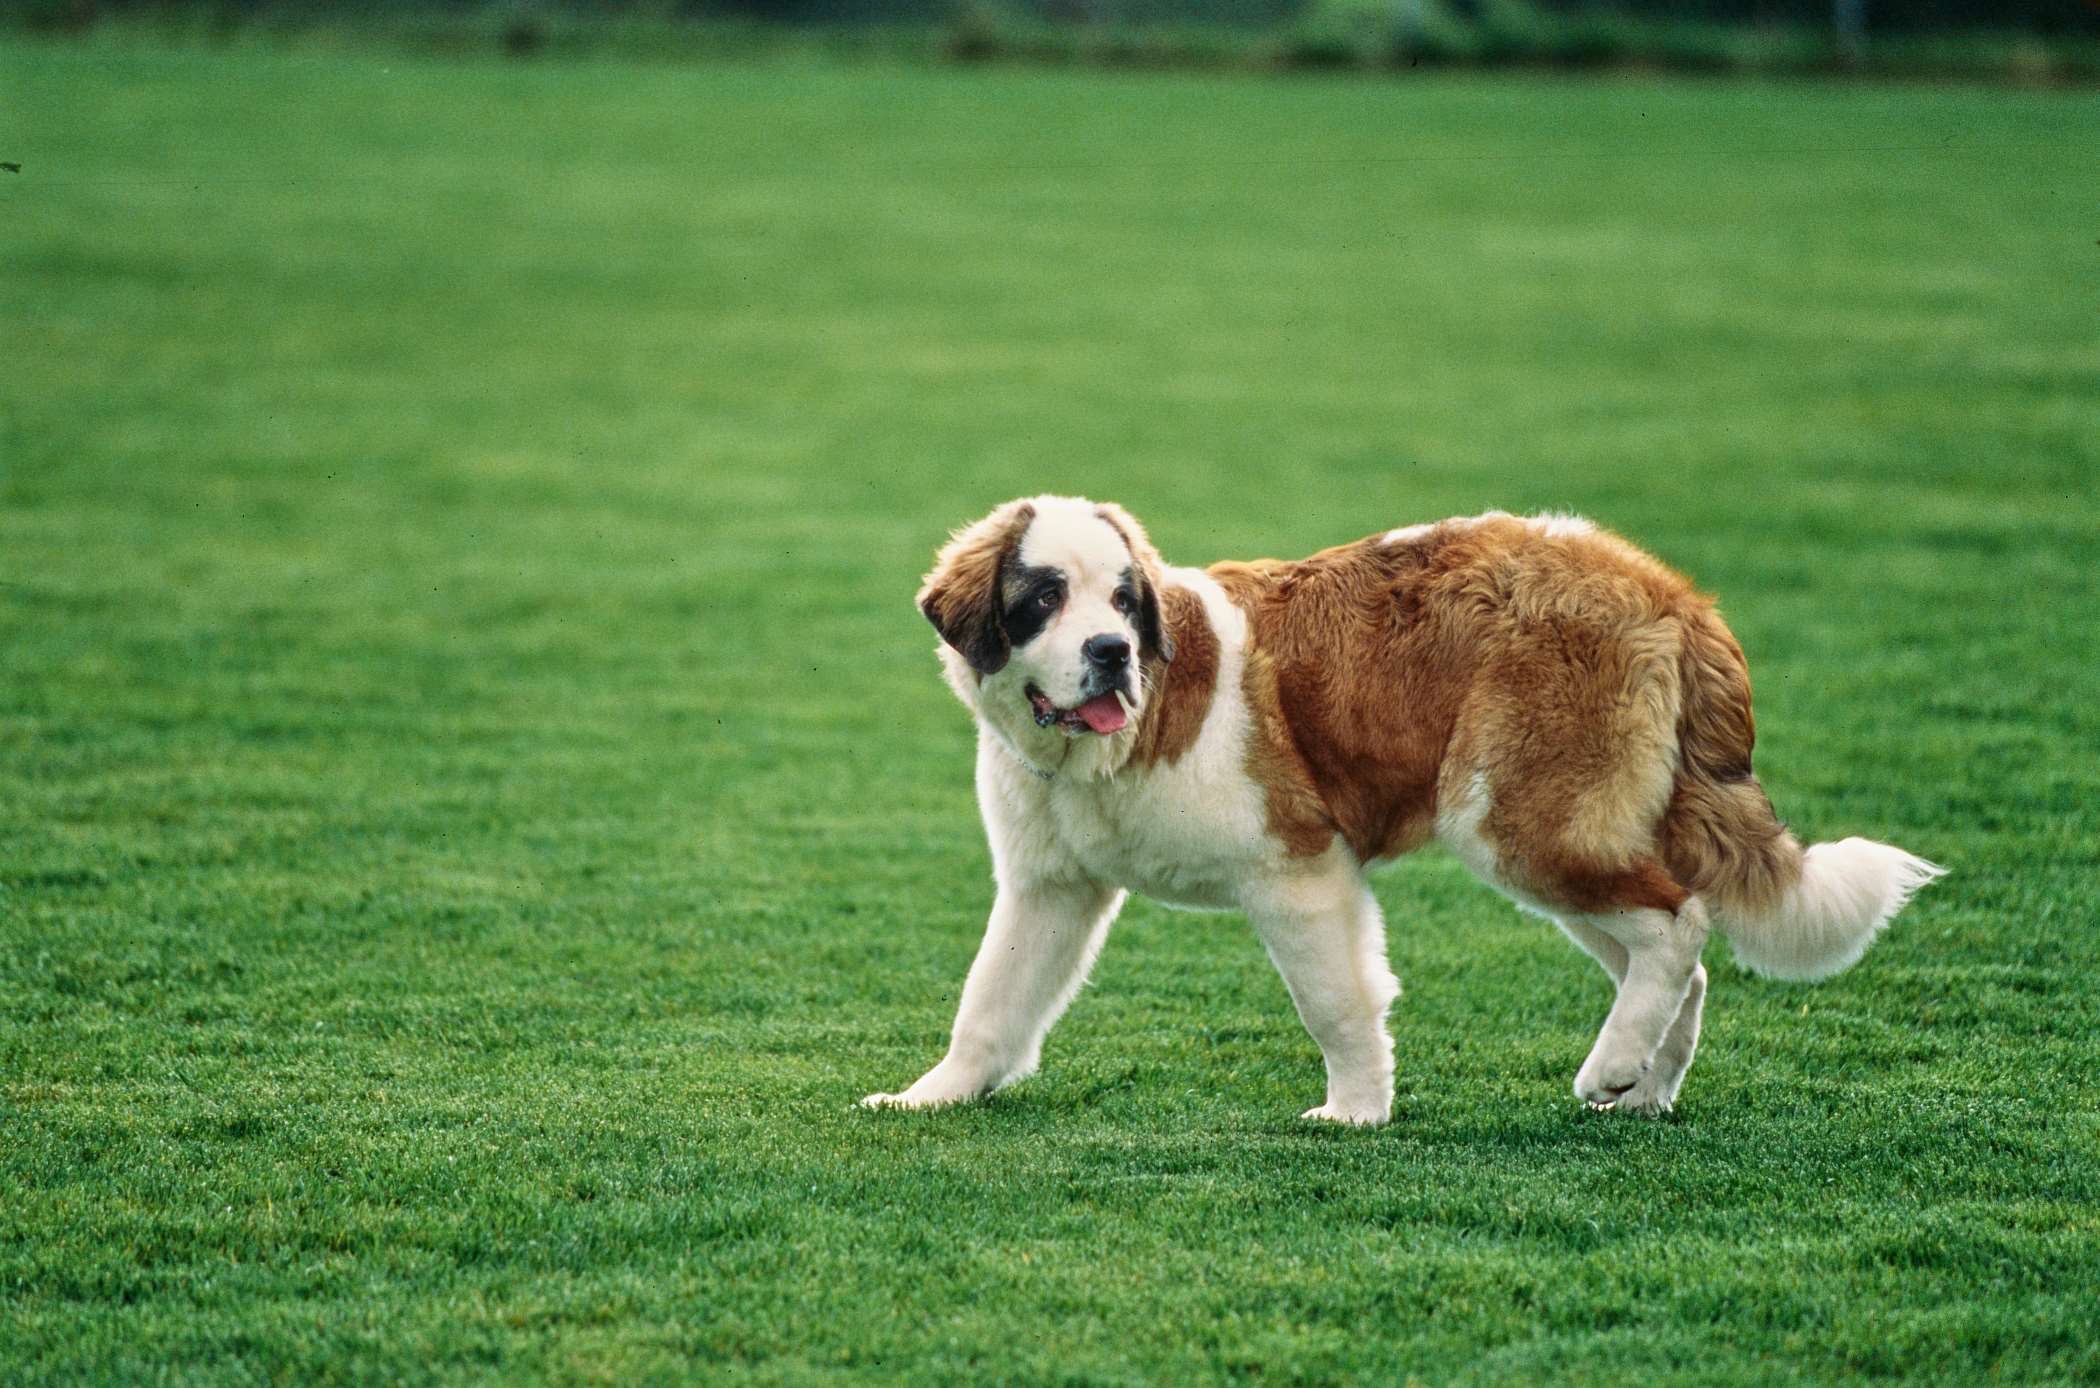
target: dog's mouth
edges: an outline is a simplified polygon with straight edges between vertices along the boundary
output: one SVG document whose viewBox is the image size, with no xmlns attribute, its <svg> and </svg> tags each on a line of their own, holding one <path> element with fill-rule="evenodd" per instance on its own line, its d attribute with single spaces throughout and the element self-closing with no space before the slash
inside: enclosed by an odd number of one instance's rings
<svg viewBox="0 0 2100 1388">
<path fill-rule="evenodd" d="M 1112 734 L 1127 726 L 1130 711 L 1124 695 L 1119 691 L 1111 691 L 1092 698 L 1072 708 L 1059 709 L 1035 685 L 1029 684 L 1026 691 L 1037 725 L 1044 728 L 1057 727 L 1070 734 L 1090 733 L 1104 735 Z"/>
</svg>

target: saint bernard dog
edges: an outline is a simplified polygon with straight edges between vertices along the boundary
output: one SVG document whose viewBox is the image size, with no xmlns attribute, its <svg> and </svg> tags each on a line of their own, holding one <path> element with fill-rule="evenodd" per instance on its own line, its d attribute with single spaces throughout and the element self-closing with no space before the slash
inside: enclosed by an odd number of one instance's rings
<svg viewBox="0 0 2100 1388">
<path fill-rule="evenodd" d="M 1298 559 L 1167 568 L 1138 523 L 1117 505 L 1042 495 L 1008 503 L 952 536 L 917 598 L 942 640 L 947 679 L 979 725 L 975 782 L 997 882 L 986 934 L 966 979 L 946 1056 L 904 1091 L 864 1098 L 869 1107 L 919 1108 L 975 1099 L 1032 1073 L 1048 1030 L 1082 984 L 1128 891 L 1178 906 L 1246 912 L 1326 1061 L 1326 1097 L 1305 1118 L 1379 1124 L 1391 1115 L 1394 1067 L 1385 1014 L 1399 993 L 1366 870 L 1436 838 L 1487 883 L 1555 923 L 1614 978 L 1617 996 L 1572 1088 L 1594 1108 L 1653 1115 L 1671 1108 L 1697 1045 L 1707 977 L 1700 956 L 1710 926 L 1726 935 L 1744 966 L 1779 979 L 1819 980 L 1852 966 L 1909 896 L 1942 869 L 1890 845 L 1855 837 L 1804 848 L 1779 820 L 1751 770 L 1753 720 L 1744 656 L 1710 601 L 1664 564 L 1581 518 L 1501 514 L 1408 526 Z"/>
</svg>

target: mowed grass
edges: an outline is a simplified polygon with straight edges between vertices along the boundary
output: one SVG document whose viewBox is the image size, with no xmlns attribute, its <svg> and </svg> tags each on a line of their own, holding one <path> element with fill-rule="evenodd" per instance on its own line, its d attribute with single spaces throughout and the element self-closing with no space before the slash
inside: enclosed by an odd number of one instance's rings
<svg viewBox="0 0 2100 1388">
<path fill-rule="evenodd" d="M 2090 1382 L 2100 1371 L 2100 708 L 2093 697 L 2100 443 L 2089 95 L 1449 77 L 1337 82 L 809 67 L 454 66 L 373 56 L 2 46 L 0 67 L 0 405 L 0 1382 L 56 1383 L 1497 1383 Z M 1490 507 L 1577 509 L 1634 537 L 1719 592 L 1758 679 L 1761 777 L 1805 837 L 1884 836 L 1951 867 L 1853 973 L 1815 989 L 1748 979 L 1717 942 L 1705 1045 L 1671 1120 L 1591 1115 L 1567 1091 L 1610 995 L 1591 963 L 1431 851 L 1379 876 L 1399 975 L 1397 1120 L 1379 1131 L 1298 1122 L 1322 1092 L 1318 1057 L 1244 922 L 1132 905 L 1035 1078 L 981 1106 L 924 1117 L 857 1110 L 936 1059 L 990 894 L 970 788 L 972 728 L 942 687 L 912 589 L 944 531 L 1006 497 L 1044 489 L 1123 500 L 1176 562 L 1303 552 L 1382 528 Z"/>
</svg>

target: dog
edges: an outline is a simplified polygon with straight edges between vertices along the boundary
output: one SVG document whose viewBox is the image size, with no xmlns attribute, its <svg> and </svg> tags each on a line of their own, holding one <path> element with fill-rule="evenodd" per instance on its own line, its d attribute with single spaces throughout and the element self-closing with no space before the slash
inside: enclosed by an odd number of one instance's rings
<svg viewBox="0 0 2100 1388">
<path fill-rule="evenodd" d="M 1436 839 L 1519 906 L 1548 917 L 1613 977 L 1617 995 L 1572 1088 L 1595 1109 L 1654 1115 L 1671 1109 L 1696 1048 L 1707 985 L 1701 947 L 1716 928 L 1748 969 L 1785 980 L 1825 979 L 1853 965 L 1911 894 L 1943 869 L 1890 845 L 1854 837 L 1804 848 L 1779 820 L 1752 771 L 1752 700 L 1743 653 L 1707 598 L 1658 560 L 1583 518 L 1495 513 L 1395 529 L 1293 561 L 1220 562 L 1204 569 L 1166 567 L 1138 522 L 1119 505 L 1044 495 L 1010 502 L 952 535 L 917 597 L 937 633 L 948 682 L 979 725 L 975 782 L 997 882 L 988 928 L 964 985 L 947 1055 L 904 1091 L 866 1096 L 868 1107 L 922 1108 L 980 1098 L 1035 1071 L 1046 1034 L 1082 984 L 1128 891 L 1177 907 L 1245 911 L 1326 1062 L 1325 1100 L 1304 1118 L 1373 1125 L 1390 1119 L 1395 1069 L 1385 1015 L 1399 993 L 1366 870 Z"/>
</svg>

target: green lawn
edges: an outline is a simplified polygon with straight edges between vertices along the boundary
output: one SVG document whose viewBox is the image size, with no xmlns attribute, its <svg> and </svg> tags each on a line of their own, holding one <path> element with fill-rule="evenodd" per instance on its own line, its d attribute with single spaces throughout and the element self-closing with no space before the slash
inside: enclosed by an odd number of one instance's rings
<svg viewBox="0 0 2100 1388">
<path fill-rule="evenodd" d="M 2100 445 L 2090 94 L 1464 78 L 1277 81 L 868 67 L 458 66 L 394 56 L 0 45 L 0 323 L 0 1383 L 1506 1383 L 2091 1382 L 2100 1372 L 2100 700 L 2094 696 Z M 1670 1121 L 1588 1114 L 1567 1089 L 1609 999 L 1602 973 L 1433 851 L 1379 878 L 1399 975 L 1397 1121 L 1373 1132 L 1301 1124 L 1322 1089 L 1317 1055 L 1244 923 L 1133 905 L 1034 1079 L 978 1108 L 917 1117 L 855 1108 L 936 1059 L 989 896 L 964 715 L 941 686 L 913 586 L 946 529 L 1010 495 L 1048 489 L 1123 500 L 1177 563 L 1308 550 L 1382 528 L 1489 507 L 1580 509 L 1719 591 L 1759 682 L 1760 775 L 1804 837 L 1884 836 L 1952 867 L 1853 974 L 1810 989 L 1717 969 L 1703 1051 Z"/>
</svg>

